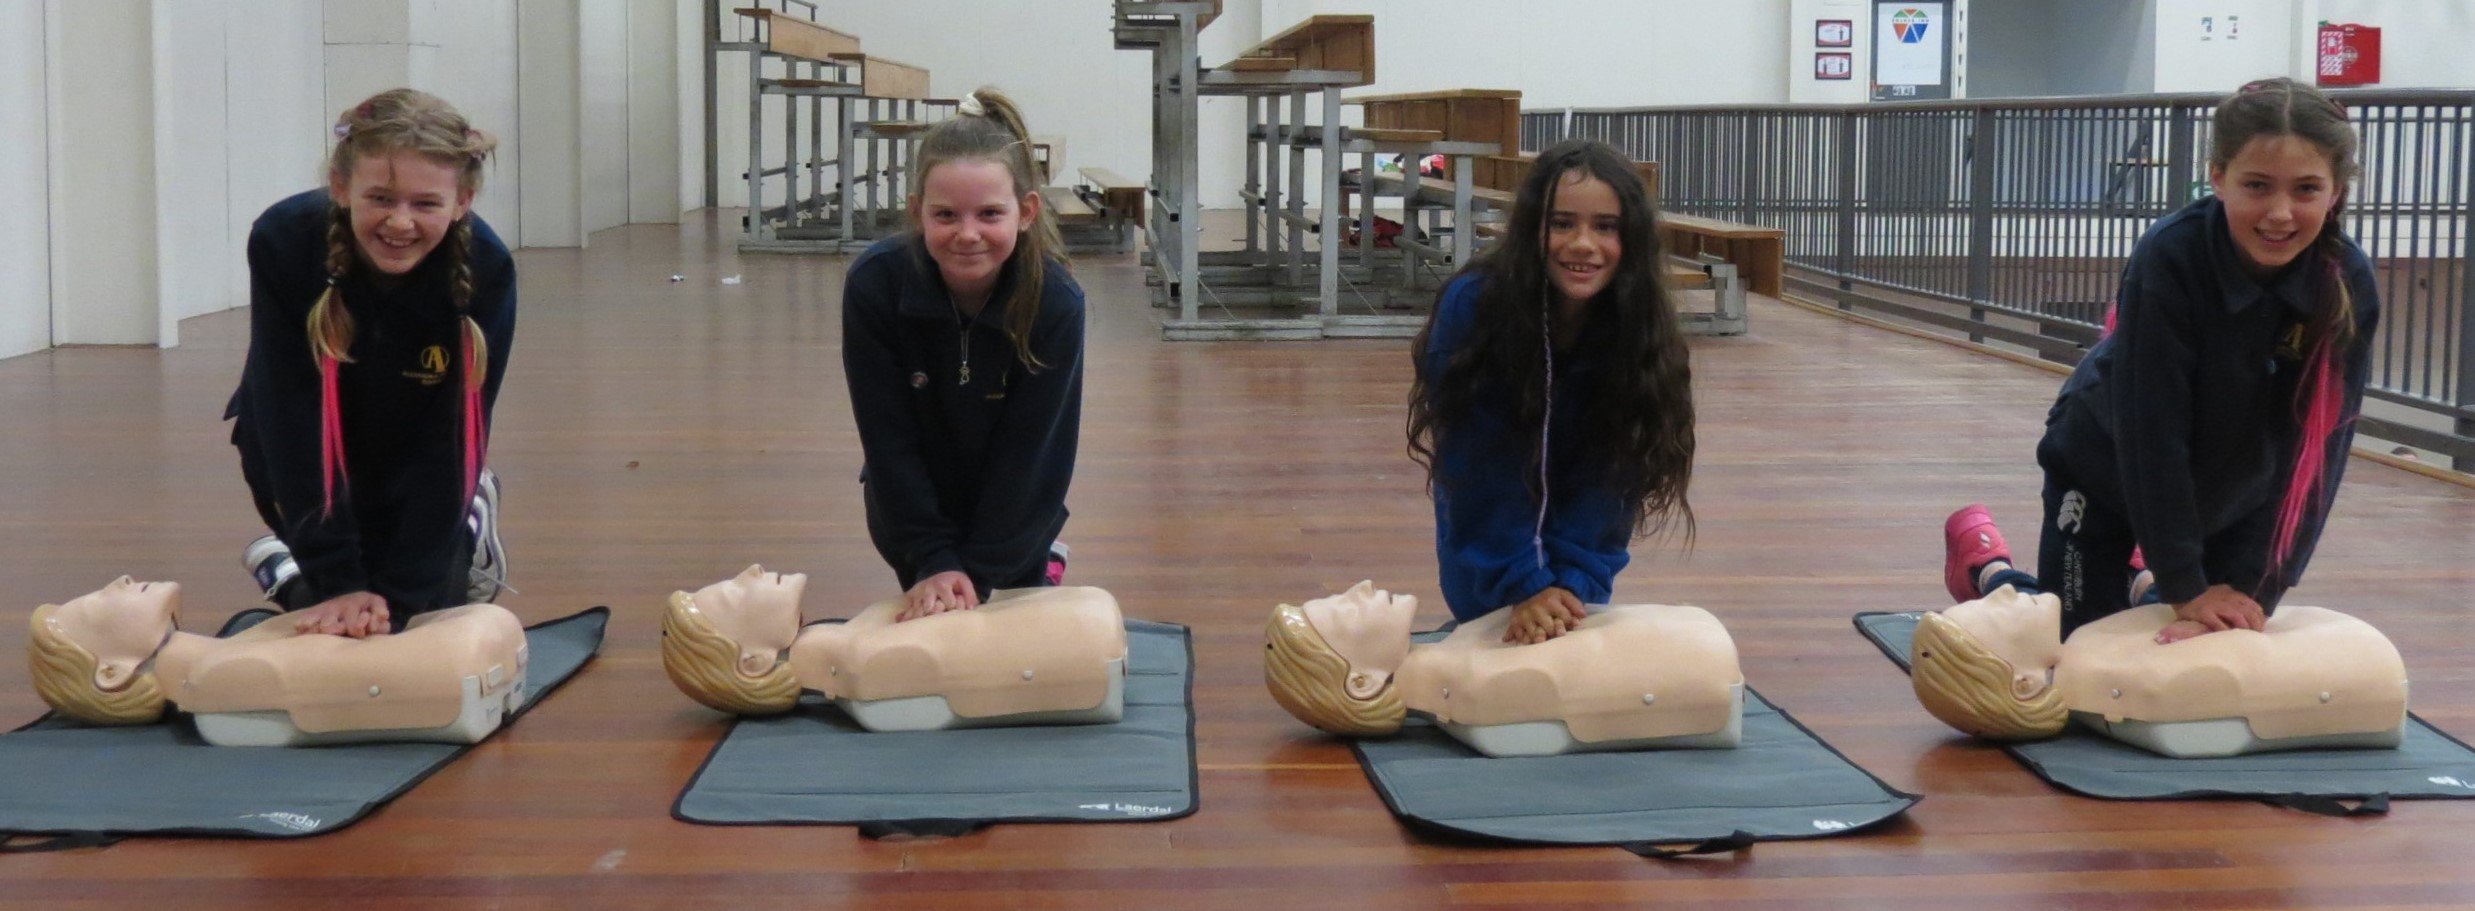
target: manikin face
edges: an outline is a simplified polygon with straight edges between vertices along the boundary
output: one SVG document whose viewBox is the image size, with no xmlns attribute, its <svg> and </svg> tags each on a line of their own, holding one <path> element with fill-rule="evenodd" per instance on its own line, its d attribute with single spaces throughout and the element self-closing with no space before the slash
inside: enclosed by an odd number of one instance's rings
<svg viewBox="0 0 2475 911">
<path fill-rule="evenodd" d="M 2294 261 L 2318 236 L 2338 196 L 2330 160 L 2322 149 L 2300 136 L 2286 135 L 2254 137 L 2223 169 L 2212 168 L 2211 181 L 2215 194 L 2223 201 L 2233 240 L 2250 266 L 2259 273 L 2272 272 Z"/>
<path fill-rule="evenodd" d="M 738 575 L 698 590 L 691 598 L 695 606 L 722 635 L 741 646 L 740 670 L 754 677 L 771 670 L 783 650 L 796 638 L 800 620 L 800 600 L 806 580 L 805 574 L 785 574 L 765 572 L 760 565 L 753 565 Z"/>
<path fill-rule="evenodd" d="M 1621 258 L 1621 206 L 1613 187 L 1580 169 L 1559 177 L 1553 203 L 1547 216 L 1546 239 L 1549 276 L 1561 300 L 1567 303 L 1586 302 L 1608 287 Z"/>
<path fill-rule="evenodd" d="M 457 169 L 419 154 L 400 152 L 389 155 L 361 157 L 349 174 L 331 175 L 330 192 L 336 203 L 348 209 L 350 226 L 356 247 L 363 261 L 383 274 L 401 275 L 412 271 L 442 242 L 455 222 L 468 212 L 473 193 L 458 187 Z"/>
<path fill-rule="evenodd" d="M 1343 685 L 1351 698 L 1369 699 L 1384 686 L 1406 658 L 1410 645 L 1410 629 L 1418 603 L 1413 595 L 1395 595 L 1373 587 L 1371 581 L 1363 581 L 1343 593 L 1310 601 L 1301 606 L 1311 626 L 1349 664 L 1352 674 Z"/>
<path fill-rule="evenodd" d="M 912 202 L 914 220 L 921 226 L 928 252 L 937 265 L 949 290 L 959 298 L 984 302 L 1002 267 L 1039 213 L 1040 197 L 1035 193 L 1016 196 L 1009 170 L 1000 162 L 982 159 L 961 159 L 933 166 Z"/>
<path fill-rule="evenodd" d="M 124 575 L 97 591 L 74 599 L 60 607 L 48 620 L 64 637 L 91 652 L 97 660 L 96 685 L 107 692 L 125 687 L 174 630 L 174 619 L 179 606 L 179 585 L 168 582 L 138 582 Z"/>
</svg>

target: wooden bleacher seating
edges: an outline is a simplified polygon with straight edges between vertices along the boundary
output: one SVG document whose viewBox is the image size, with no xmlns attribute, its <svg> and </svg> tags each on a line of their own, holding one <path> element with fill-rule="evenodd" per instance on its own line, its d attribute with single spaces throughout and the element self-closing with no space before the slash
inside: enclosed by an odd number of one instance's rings
<svg viewBox="0 0 2475 911">
<path fill-rule="evenodd" d="M 1315 15 L 1245 51 L 1217 69 L 1239 72 L 1327 71 L 1356 73 L 1355 79 L 1335 87 L 1355 87 L 1371 84 L 1375 78 L 1375 53 L 1372 15 Z"/>
<path fill-rule="evenodd" d="M 1139 228 L 1145 224 L 1146 187 L 1142 183 L 1130 180 L 1107 169 L 1096 167 L 1083 167 L 1078 170 L 1085 184 L 1101 198 L 1103 208 L 1113 215 L 1126 219 Z"/>
<path fill-rule="evenodd" d="M 1039 189 L 1044 205 L 1060 225 L 1098 223 L 1102 218 L 1102 213 L 1085 202 L 1069 188 L 1046 186 Z"/>
<path fill-rule="evenodd" d="M 823 63 L 838 55 L 857 54 L 860 48 L 859 38 L 811 21 L 760 8 L 738 8 L 733 12 L 758 22 L 765 33 L 768 53 Z"/>
<path fill-rule="evenodd" d="M 925 100 L 929 97 L 929 73 L 926 69 L 877 56 L 860 53 L 854 50 L 829 54 L 831 62 L 860 68 L 861 95 L 871 98 Z"/>
</svg>

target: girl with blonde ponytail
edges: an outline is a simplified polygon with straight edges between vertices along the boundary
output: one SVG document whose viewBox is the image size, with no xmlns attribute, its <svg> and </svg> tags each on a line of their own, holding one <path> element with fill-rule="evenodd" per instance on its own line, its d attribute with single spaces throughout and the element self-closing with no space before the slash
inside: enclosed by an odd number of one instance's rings
<svg viewBox="0 0 2475 911">
<path fill-rule="evenodd" d="M 2357 138 L 2344 107 L 2310 86 L 2279 77 L 2246 84 L 2216 108 L 2209 165 L 2212 194 L 2154 224 L 2131 253 L 2107 330 L 2063 386 L 2036 455 L 2046 475 L 2038 575 L 2018 571 L 1990 514 L 1979 504 L 1962 509 L 1946 522 L 1946 587 L 1961 602 L 2010 584 L 2023 592 L 2052 591 L 2063 601 L 2063 634 L 2147 599 L 2172 605 L 2178 618 L 2157 637 L 2163 643 L 2226 629 L 2261 629 L 2287 591 L 2300 583 L 2335 497 L 2359 415 L 2380 308 L 2370 261 L 2339 224 L 2346 187 L 2356 175 Z"/>
<path fill-rule="evenodd" d="M 485 467 L 491 413 L 505 368 L 515 313 L 515 277 L 508 249 L 471 208 L 495 142 L 442 100 L 412 89 L 394 89 L 361 102 L 337 119 L 325 186 L 277 202 L 254 222 L 247 247 L 252 279 L 251 340 L 240 385 L 227 408 L 245 479 L 270 534 L 249 545 L 243 560 L 272 601 L 295 611 L 302 630 L 359 636 L 398 630 L 411 614 L 494 598 L 504 571 L 496 532 L 497 480 Z"/>
<path fill-rule="evenodd" d="M 878 242 L 854 260 L 843 287 L 843 353 L 847 384 L 864 452 L 864 498 L 870 537 L 908 594 L 903 619 L 975 607 L 994 589 L 1057 583 L 1063 575 L 1063 548 L 1056 539 L 1067 518 L 1065 498 L 1077 449 L 1084 340 L 1084 296 L 1068 271 L 1057 229 L 1034 184 L 1028 131 L 1015 104 L 1000 92 L 985 86 L 962 101 L 957 116 L 931 129 L 914 158 L 908 207 L 913 229 Z"/>
</svg>

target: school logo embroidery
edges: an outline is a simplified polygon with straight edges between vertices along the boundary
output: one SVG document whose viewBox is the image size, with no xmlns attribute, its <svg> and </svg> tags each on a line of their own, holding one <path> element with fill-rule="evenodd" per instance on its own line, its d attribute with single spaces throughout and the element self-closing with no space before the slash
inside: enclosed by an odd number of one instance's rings
<svg viewBox="0 0 2475 911">
<path fill-rule="evenodd" d="M 2288 328 L 2279 342 L 2277 349 L 2277 358 L 2282 361 L 2291 363 L 2301 361 L 2304 356 L 2304 326 L 2299 322 Z"/>
<path fill-rule="evenodd" d="M 2082 524 L 2086 503 L 2085 495 L 2075 490 L 2067 493 L 2060 507 L 2056 520 L 2056 530 L 2069 534 L 2076 533 Z"/>
<path fill-rule="evenodd" d="M 911 378 L 911 386 L 915 389 L 925 388 L 929 381 L 928 375 L 924 372 L 915 372 Z"/>
<path fill-rule="evenodd" d="M 403 372 L 404 377 L 420 381 L 424 385 L 436 385 L 445 379 L 447 364 L 447 357 L 442 346 L 432 345 L 422 349 L 417 358 L 418 370 L 407 371 Z"/>
<path fill-rule="evenodd" d="M 1911 8 L 1904 8 L 1893 14 L 1892 25 L 1895 36 L 1900 43 L 1919 44 L 1925 39 L 1930 22 L 1930 14 L 1922 10 Z"/>
</svg>

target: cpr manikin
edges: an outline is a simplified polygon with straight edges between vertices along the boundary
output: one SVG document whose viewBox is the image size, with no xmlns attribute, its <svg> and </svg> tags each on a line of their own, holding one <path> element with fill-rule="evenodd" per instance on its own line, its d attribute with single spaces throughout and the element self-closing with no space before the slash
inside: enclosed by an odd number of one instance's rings
<svg viewBox="0 0 2475 911">
<path fill-rule="evenodd" d="M 1966 733 L 2003 741 L 2054 736 L 2072 719 L 2105 735 L 2171 757 L 2200 759 L 2290 748 L 2395 748 L 2403 738 L 2407 691 L 2405 668 L 2393 643 L 2366 622 L 2322 607 L 2282 606 L 2260 631 L 2240 629 L 2211 632 L 2161 646 L 2154 638 L 2175 616 L 2164 604 L 2135 607 L 2084 626 L 2062 641 L 2060 598 L 2050 594 L 2027 595 L 2005 585 L 1981 599 L 1920 617 L 1911 648 L 1912 682 L 1922 704 L 1937 718 Z"/>
<path fill-rule="evenodd" d="M 197 729 L 208 743 L 227 746 L 303 746 L 372 741 L 476 742 L 491 733 L 523 700 L 528 649 L 521 624 L 505 609 L 485 603 L 418 614 L 403 632 L 360 639 L 299 632 L 281 617 L 269 620 L 227 639 L 177 632 L 178 584 L 134 581 L 124 575 L 102 589 L 60 605 L 42 605 L 32 613 L 29 648 L 33 682 L 47 704 L 67 715 L 94 724 L 144 724 L 159 720 L 168 703 L 193 714 Z"/>
<path fill-rule="evenodd" d="M 1741 735 L 1743 680 L 1732 638 L 1714 616 L 1695 606 L 1627 605 L 1595 608 L 1579 628 L 1546 642 L 1517 646 L 1503 641 L 1512 611 L 1497 611 L 1460 626 L 1439 642 L 1412 646 L 1410 638 L 1415 596 L 1393 595 L 1364 581 L 1344 593 L 1276 609 L 1267 632 L 1266 682 L 1275 700 L 1300 720 L 1333 734 L 1380 737 L 1397 731 L 1409 711 L 1431 717 L 1447 734 L 1488 756 L 1530 756 L 1594 750 L 1735 747 Z"/>
<path fill-rule="evenodd" d="M 1112 723 L 1122 719 L 1127 638 L 1118 604 L 1106 591 L 1086 586 L 1000 590 L 977 609 L 942 613 L 896 623 L 904 603 L 899 597 L 872 605 L 844 623 L 801 626 L 800 599 L 807 577 L 750 567 L 735 577 L 671 597 L 664 621 L 663 666 L 678 687 L 697 702 L 727 713 L 757 715 L 789 711 L 804 690 L 822 693 L 869 731 L 903 731 L 1003 725 Z"/>
</svg>

